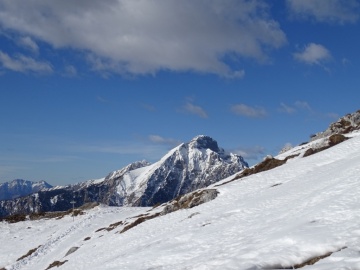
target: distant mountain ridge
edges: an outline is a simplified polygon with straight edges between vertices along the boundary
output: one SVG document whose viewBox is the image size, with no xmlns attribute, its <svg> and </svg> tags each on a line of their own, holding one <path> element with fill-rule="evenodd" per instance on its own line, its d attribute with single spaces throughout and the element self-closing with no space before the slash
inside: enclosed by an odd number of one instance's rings
<svg viewBox="0 0 360 270">
<path fill-rule="evenodd" d="M 81 183 L 64 187 L 56 187 L 20 198 L 6 201 L 0 201 L 0 217 L 12 214 L 51 211 L 63 211 L 72 208 L 70 201 L 74 200 L 76 208 L 88 202 L 97 202 L 112 206 L 151 206 L 166 202 L 178 196 L 215 183 L 248 167 L 248 165 L 241 156 L 227 152 L 220 148 L 215 140 L 208 136 L 201 135 L 194 138 L 189 143 L 183 143 L 171 150 L 162 158 L 158 162 L 151 164 L 146 161 L 135 162 L 117 171 L 111 173 L 103 179 L 86 181 Z"/>
<path fill-rule="evenodd" d="M 33 182 L 31 181 L 20 179 L 16 179 L 9 182 L 7 182 L 0 184 L 0 201 L 3 200 L 8 200 L 13 199 L 24 196 L 34 193 L 38 192 L 41 190 L 45 189 L 52 188 L 52 186 L 46 182 L 44 181 Z"/>
</svg>

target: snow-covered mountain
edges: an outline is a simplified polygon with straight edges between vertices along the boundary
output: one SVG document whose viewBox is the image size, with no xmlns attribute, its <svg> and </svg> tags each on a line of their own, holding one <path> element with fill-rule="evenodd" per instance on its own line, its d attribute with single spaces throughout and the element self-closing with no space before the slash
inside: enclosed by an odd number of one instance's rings
<svg viewBox="0 0 360 270">
<path fill-rule="evenodd" d="M 119 207 L 98 206 L 75 217 L 74 221 L 70 215 L 57 219 L 28 220 L 13 224 L 0 222 L 0 242 L 5 243 L 0 254 L 0 266 L 8 270 L 26 270 L 49 269 L 56 266 L 59 270 L 76 269 L 108 270 L 113 269 L 160 269 L 164 270 L 207 269 L 238 269 L 245 270 L 268 269 L 304 269 L 309 270 L 360 269 L 360 209 L 359 205 L 360 131 L 344 134 L 348 139 L 305 157 L 305 152 L 318 144 L 327 145 L 330 137 L 323 137 L 292 149 L 273 158 L 268 158 L 249 170 L 261 167 L 256 174 L 240 177 L 243 172 L 237 173 L 203 189 L 196 190 L 153 208 Z M 265 170 L 270 163 L 278 163 L 276 168 Z"/>
<path fill-rule="evenodd" d="M 223 149 L 219 148 L 217 142 L 210 137 L 206 136 L 197 136 L 188 143 L 184 143 L 173 149 L 159 161 L 151 165 L 134 170 L 122 171 L 115 172 L 111 174 L 104 180 L 103 185 L 116 187 L 116 192 L 107 193 L 113 195 L 107 200 L 107 205 L 148 206 L 155 205 L 161 203 L 166 202 L 176 197 L 197 189 L 205 187 L 233 174 L 242 170 L 248 166 L 241 156 L 233 154 L 227 154 Z"/>
<path fill-rule="evenodd" d="M 112 206 L 151 206 L 166 202 L 176 197 L 200 188 L 210 185 L 244 169 L 249 166 L 241 156 L 227 152 L 220 148 L 215 140 L 208 136 L 201 135 L 196 137 L 189 142 L 181 144 L 170 151 L 157 162 L 153 164 L 143 161 L 133 163 L 120 170 L 111 173 L 104 179 L 92 180 L 65 187 L 58 187 L 13 200 L 0 202 L 0 217 L 17 213 L 26 213 L 48 211 L 63 211 L 72 208 L 71 200 L 75 201 L 77 207 L 88 202 L 97 202 Z"/>
<path fill-rule="evenodd" d="M 35 193 L 41 190 L 51 188 L 52 186 L 46 182 L 44 181 L 33 182 L 31 181 L 20 179 L 16 179 L 12 181 L 0 184 L 0 201 L 3 200 L 8 200 L 13 199 Z"/>
</svg>

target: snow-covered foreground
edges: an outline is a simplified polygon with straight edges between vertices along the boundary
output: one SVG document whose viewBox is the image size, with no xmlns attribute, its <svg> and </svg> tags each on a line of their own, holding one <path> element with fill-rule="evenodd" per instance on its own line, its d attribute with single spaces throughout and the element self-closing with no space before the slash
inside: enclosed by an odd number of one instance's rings
<svg viewBox="0 0 360 270">
<path fill-rule="evenodd" d="M 333 251 L 332 255 L 302 269 L 360 269 L 360 135 L 327 150 L 308 157 L 295 159 L 278 168 L 234 181 L 216 188 L 220 193 L 215 200 L 190 209 L 182 210 L 146 221 L 123 233 L 119 233 L 121 226 L 110 231 L 105 230 L 95 231 L 112 223 L 146 212 L 150 209 L 97 207 L 72 221 L 71 216 L 58 220 L 27 221 L 15 224 L 0 223 L 1 235 L 0 268 L 4 266 L 8 269 L 45 269 L 54 261 L 67 261 L 58 269 L 220 269 L 278 269 L 299 264 L 313 258 Z M 41 244 L 37 252 L 21 261 L 15 262 L 17 258 Z M 80 247 L 76 252 L 64 257 L 70 247 Z M 85 241 L 86 236 L 91 238 Z"/>
<path fill-rule="evenodd" d="M 89 211 L 84 215 L 73 217 L 68 215 L 60 219 L 44 219 L 33 221 L 27 221 L 10 224 L 4 222 L 0 223 L 0 270 L 4 265 L 8 269 L 45 269 L 55 260 L 60 260 L 70 248 L 75 246 L 80 247 L 87 241 L 93 240 L 97 241 L 96 238 L 102 237 L 103 233 L 96 233 L 95 231 L 100 228 L 108 227 L 108 225 L 131 216 L 135 216 L 143 212 L 147 208 L 113 207 L 99 206 Z M 22 260 L 17 261 L 20 257 L 26 254 L 30 249 L 38 248 L 33 254 Z M 89 236 L 90 240 L 83 240 Z"/>
</svg>

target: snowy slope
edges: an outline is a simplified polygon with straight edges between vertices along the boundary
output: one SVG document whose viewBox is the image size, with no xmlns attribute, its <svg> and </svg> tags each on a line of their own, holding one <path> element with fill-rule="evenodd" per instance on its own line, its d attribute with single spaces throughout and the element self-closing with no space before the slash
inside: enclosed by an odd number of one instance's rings
<svg viewBox="0 0 360 270">
<path fill-rule="evenodd" d="M 28 269 L 29 267 L 35 269 L 43 269 L 47 268 L 49 264 L 53 262 L 53 257 L 61 259 L 71 247 L 82 247 L 86 241 L 95 240 L 103 236 L 102 232 L 96 233 L 95 230 L 105 227 L 121 219 L 125 219 L 128 217 L 135 216 L 145 211 L 147 208 L 130 208 L 124 207 L 120 208 L 116 207 L 99 206 L 85 214 L 80 216 L 72 217 L 68 215 L 60 219 L 44 219 L 33 221 L 27 221 L 11 224 L 2 222 L 0 226 L 1 230 L 0 239 L 1 246 L 0 259 L 0 267 L 9 264 L 11 265 L 9 269 Z M 16 260 L 27 253 L 30 249 L 39 248 L 32 255 L 17 262 Z M 89 237 L 89 240 L 83 240 Z"/>
<path fill-rule="evenodd" d="M 114 221 L 123 221 L 134 213 L 122 212 L 122 208 L 96 208 L 72 223 L 70 218 L 62 220 L 28 221 L 24 223 L 12 224 L 0 223 L 0 230 L 8 232 L 0 234 L 0 243 L 7 243 L 6 249 L 1 247 L 0 267 L 5 265 L 7 269 L 45 269 L 53 261 L 67 261 L 57 269 L 219 269 L 291 269 L 296 265 L 318 256 L 330 255 L 301 269 L 360 269 L 360 181 L 360 135 L 354 137 L 331 148 L 305 158 L 298 158 L 274 169 L 237 180 L 221 186 L 215 185 L 219 193 L 216 199 L 193 208 L 181 210 L 145 221 L 121 234 L 122 225 L 111 231 L 94 231 Z M 40 244 L 45 244 L 43 250 L 31 258 L 15 263 L 14 259 Z M 67 231 L 75 231 L 67 236 L 66 240 L 52 246 L 46 245 Z M 65 257 L 65 253 L 73 246 L 80 247 L 77 251 Z M 149 215 L 156 210 L 134 208 L 139 211 Z M 30 233 L 27 227 L 36 228 L 39 232 Z M 82 229 L 72 230 L 73 226 L 77 226 Z M 82 241 L 87 236 L 92 238 L 87 241 Z M 227 182 L 234 176 L 222 181 Z M 16 251 L 20 245 L 22 251 Z M 117 213 L 110 213 L 119 209 Z"/>
</svg>

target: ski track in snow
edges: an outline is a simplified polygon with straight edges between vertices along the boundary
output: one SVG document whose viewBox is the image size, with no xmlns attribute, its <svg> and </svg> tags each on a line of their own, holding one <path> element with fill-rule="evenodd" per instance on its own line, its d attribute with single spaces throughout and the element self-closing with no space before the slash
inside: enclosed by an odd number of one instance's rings
<svg viewBox="0 0 360 270">
<path fill-rule="evenodd" d="M 49 220 L 50 224 L 52 221 L 64 223 L 60 230 L 52 233 L 44 243 L 31 255 L 6 267 L 7 270 L 16 270 L 27 269 L 32 266 L 42 262 L 43 258 L 48 256 L 51 257 L 56 257 L 56 259 L 49 261 L 48 265 L 55 260 L 61 260 L 69 248 L 80 244 L 80 241 L 87 235 L 92 235 L 96 229 L 100 226 L 97 222 L 93 224 L 94 219 L 98 221 L 107 216 L 112 216 L 111 220 L 108 218 L 103 221 L 103 226 L 107 226 L 114 221 L 118 221 L 137 214 L 144 211 L 144 209 L 132 208 L 99 207 L 97 210 L 93 210 L 83 216 L 74 217 L 74 221 L 72 221 L 73 218 L 69 216 L 64 217 L 63 220 Z M 58 248 L 66 241 L 70 242 L 66 247 L 62 248 L 60 254 Z M 118 214 L 124 214 L 118 217 L 117 217 Z M 36 265 L 34 269 L 38 269 Z M 74 235 L 79 234 L 77 237 Z M 50 228 L 55 226 L 50 226 Z"/>
<path fill-rule="evenodd" d="M 53 250 L 59 245 L 59 243 L 70 237 L 80 229 L 84 229 L 89 226 L 91 221 L 95 216 L 95 214 L 91 214 L 86 216 L 86 218 L 76 222 L 76 223 L 67 228 L 63 231 L 56 233 L 58 235 L 53 237 L 43 245 L 39 248 L 33 254 L 22 260 L 16 263 L 9 268 L 9 270 L 18 270 L 29 264 L 32 264 L 41 257 L 46 255 Z"/>
</svg>

